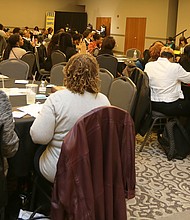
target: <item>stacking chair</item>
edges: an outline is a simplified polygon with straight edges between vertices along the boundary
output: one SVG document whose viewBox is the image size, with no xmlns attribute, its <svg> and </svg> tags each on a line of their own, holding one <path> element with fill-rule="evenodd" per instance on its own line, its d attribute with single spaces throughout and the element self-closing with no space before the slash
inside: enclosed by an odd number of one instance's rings
<svg viewBox="0 0 190 220">
<path fill-rule="evenodd" d="M 163 126 L 171 119 L 175 117 L 173 116 L 168 116 L 160 112 L 156 111 L 152 111 L 152 122 L 149 129 L 146 134 L 144 139 L 142 143 L 139 151 L 141 152 L 146 144 L 148 139 L 150 136 L 154 127 L 155 126 L 159 126 L 160 129 L 163 129 Z"/>
<path fill-rule="evenodd" d="M 100 83 L 100 92 L 107 96 L 108 96 L 111 84 L 114 79 L 113 75 L 106 69 L 102 68 L 100 68 L 99 74 L 101 82 Z"/>
<path fill-rule="evenodd" d="M 56 64 L 53 66 L 52 67 L 50 73 L 50 83 L 58 86 L 63 86 L 63 77 L 64 77 L 63 73 L 63 69 L 66 64 L 66 62 L 63 62 Z"/>
<path fill-rule="evenodd" d="M 30 51 L 29 51 L 21 57 L 21 61 L 22 60 L 28 64 L 29 66 L 28 80 L 29 79 L 33 79 L 32 76 L 34 72 L 35 60 L 35 55 Z"/>
<path fill-rule="evenodd" d="M 0 220 L 4 220 L 5 208 L 5 207 L 7 203 L 7 197 L 6 182 L 6 178 L 4 172 L 4 161 L 2 151 L 2 139 L 3 125 L 1 125 L 0 128 Z"/>
<path fill-rule="evenodd" d="M 111 104 L 118 107 L 128 111 L 130 114 L 132 111 L 136 95 L 137 90 L 135 85 L 131 80 L 130 78 L 126 77 L 119 77 L 115 79 L 114 79 L 110 87 L 108 98 Z"/>
<path fill-rule="evenodd" d="M 64 62 L 66 62 L 66 56 L 63 52 L 59 50 L 56 50 L 52 52 L 51 56 L 52 66 L 59 63 Z"/>
<path fill-rule="evenodd" d="M 137 59 L 141 57 L 141 51 L 135 48 L 131 48 L 127 50 L 126 53 L 126 57 L 130 59 L 133 58 L 134 58 L 134 53 L 136 49 L 136 53 L 137 53 L 135 58 L 137 58 Z"/>
<path fill-rule="evenodd" d="M 125 196 L 129 199 L 135 197 L 135 138 L 133 120 L 128 112 L 116 107 L 110 106 L 108 107 L 99 107 L 82 116 L 68 133 L 64 139 L 57 165 L 57 172 L 55 178 L 51 202 L 51 220 L 64 219 L 71 219 L 75 220 L 82 219 L 108 219 L 127 220 Z"/>
<path fill-rule="evenodd" d="M 40 67 L 39 53 L 37 47 L 35 47 L 35 51 L 36 63 L 37 70 L 39 74 L 39 77 L 35 80 L 38 80 L 47 79 L 45 78 L 50 76 L 50 71 L 46 71 L 45 69 Z"/>
<path fill-rule="evenodd" d="M 6 60 L 2 60 L 4 61 L 0 62 L 0 73 L 14 79 L 17 79 L 24 80 L 28 78 L 29 69 L 29 65 L 25 62 L 19 59 L 8 59 Z"/>
<path fill-rule="evenodd" d="M 104 68 L 108 70 L 114 77 L 117 77 L 117 70 L 118 62 L 117 58 L 109 54 L 101 54 L 103 55 L 98 55 L 96 58 L 100 68 Z"/>
</svg>

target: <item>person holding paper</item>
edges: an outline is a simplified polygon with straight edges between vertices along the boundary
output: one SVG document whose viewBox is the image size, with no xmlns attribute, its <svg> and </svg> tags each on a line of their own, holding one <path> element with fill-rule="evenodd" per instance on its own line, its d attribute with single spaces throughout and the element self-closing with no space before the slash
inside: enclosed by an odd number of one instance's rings
<svg viewBox="0 0 190 220">
<path fill-rule="evenodd" d="M 109 106 L 110 103 L 105 95 L 99 92 L 99 71 L 98 64 L 96 60 L 92 55 L 88 54 L 76 54 L 70 58 L 64 70 L 64 84 L 66 88 L 58 91 L 52 94 L 48 97 L 36 119 L 31 127 L 30 132 L 33 142 L 44 145 L 48 145 L 45 150 L 41 155 L 39 151 L 44 149 L 42 147 L 35 156 L 40 158 L 35 160 L 35 161 L 39 163 L 37 169 L 48 181 L 53 182 L 55 176 L 57 163 L 61 149 L 62 143 L 65 136 L 79 118 L 91 110 L 98 107 L 103 106 Z"/>
</svg>

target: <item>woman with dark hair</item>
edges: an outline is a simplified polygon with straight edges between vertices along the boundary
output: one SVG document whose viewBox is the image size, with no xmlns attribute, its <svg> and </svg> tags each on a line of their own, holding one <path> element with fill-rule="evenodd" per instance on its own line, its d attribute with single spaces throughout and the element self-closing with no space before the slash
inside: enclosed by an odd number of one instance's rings
<svg viewBox="0 0 190 220">
<path fill-rule="evenodd" d="M 101 48 L 98 55 L 103 54 L 108 54 L 113 55 L 113 48 L 114 48 L 116 43 L 114 38 L 112 36 L 108 36 L 104 38 L 102 43 Z"/>
<path fill-rule="evenodd" d="M 190 72 L 190 45 L 186 45 L 188 46 L 185 46 L 184 50 L 184 54 L 181 55 L 179 62 L 182 67 L 187 71 Z"/>
<path fill-rule="evenodd" d="M 178 62 L 179 62 L 180 65 L 188 72 L 190 72 L 190 45 L 186 45 L 188 46 L 185 46 L 184 50 L 184 54 L 182 54 Z M 190 101 L 190 85 L 188 84 L 186 84 L 182 83 L 182 87 L 181 87 L 184 94 L 185 99 L 189 99 Z"/>
<path fill-rule="evenodd" d="M 48 181 L 53 182 L 55 177 L 56 169 L 57 162 L 60 154 L 62 143 L 65 136 L 79 118 L 91 110 L 98 107 L 103 106 L 109 106 L 110 104 L 106 96 L 99 92 L 99 80 L 99 69 L 98 64 L 95 58 L 88 54 L 76 54 L 70 58 L 64 70 L 64 84 L 66 88 L 58 91 L 50 95 L 45 102 L 41 111 L 35 120 L 31 128 L 30 133 L 33 141 L 39 144 L 48 145 L 45 150 L 45 152 L 43 148 L 39 149 L 40 153 L 38 152 L 37 156 L 39 159 L 39 168 L 37 168 L 39 171 Z"/>
<path fill-rule="evenodd" d="M 148 49 L 147 49 L 145 50 L 144 50 L 143 54 L 143 58 L 138 59 L 135 63 L 137 67 L 144 71 L 144 69 L 147 62 L 148 64 L 148 62 L 150 58 L 150 54 Z"/>
<path fill-rule="evenodd" d="M 187 44 L 188 44 L 187 39 L 183 36 L 179 38 L 179 49 L 181 54 L 185 53 L 184 52 L 184 49 Z"/>
<path fill-rule="evenodd" d="M 66 60 L 68 61 L 70 57 L 71 57 L 75 54 L 77 53 L 74 47 L 73 46 L 71 35 L 68 33 L 64 33 L 64 32 L 60 34 L 59 41 L 59 50 L 63 52 L 66 56 Z"/>
<path fill-rule="evenodd" d="M 3 58 L 4 60 L 7 59 L 11 59 L 13 58 L 20 59 L 26 52 L 27 51 L 19 47 L 22 46 L 24 42 L 23 41 L 22 37 L 18 34 L 14 34 L 9 37 L 7 46 L 4 52 Z"/>
<path fill-rule="evenodd" d="M 58 43 L 59 39 L 59 34 L 54 34 L 51 39 L 48 45 L 47 50 L 47 60 L 45 62 L 45 70 L 50 71 L 52 66 L 51 57 L 52 52 L 59 49 Z"/>
</svg>

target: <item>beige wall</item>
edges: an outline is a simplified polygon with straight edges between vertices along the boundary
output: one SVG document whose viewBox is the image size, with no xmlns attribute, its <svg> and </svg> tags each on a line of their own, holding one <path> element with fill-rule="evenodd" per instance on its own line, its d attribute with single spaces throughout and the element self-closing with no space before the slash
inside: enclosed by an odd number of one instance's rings
<svg viewBox="0 0 190 220">
<path fill-rule="evenodd" d="M 189 18 L 190 12 L 190 1 L 188 0 L 179 0 L 178 7 L 178 14 L 177 25 L 177 29 L 176 34 L 177 34 L 186 29 L 188 30 L 184 33 L 185 38 L 190 36 L 190 22 Z M 179 36 L 176 41 L 176 45 L 180 44 L 179 43 Z M 190 39 L 188 39 L 188 43 L 190 43 Z"/>
<path fill-rule="evenodd" d="M 32 1 L 24 0 L 26 1 L 20 0 L 8 0 L 10 1 L 1 0 L 0 3 L 1 12 L 0 15 L 0 24 L 1 22 L 4 26 L 13 27 L 17 27 L 15 26 L 23 27 L 27 26 L 31 27 L 38 26 L 41 28 L 45 26 L 45 15 L 46 11 L 70 11 L 74 12 L 77 11 L 77 12 L 81 11 L 81 7 L 76 5 L 76 1 L 74 0 L 65 1 L 61 0 L 30 0 Z"/>
<path fill-rule="evenodd" d="M 169 0 L 160 0 L 156 1 L 148 0 L 137 0 L 133 1 L 129 0 L 104 0 L 100 2 L 102 3 L 98 5 L 96 1 L 86 0 L 86 11 L 88 14 L 88 21 L 94 25 L 95 28 L 96 22 L 96 17 L 105 17 L 107 16 L 112 18 L 111 29 L 111 33 L 115 38 L 117 42 L 117 46 L 116 50 L 120 51 L 124 50 L 125 31 L 125 27 L 126 17 L 147 17 L 146 33 L 145 48 L 147 48 L 156 40 L 163 40 L 167 37 L 167 33 L 168 27 L 167 29 L 168 19 L 168 12 Z"/>
</svg>

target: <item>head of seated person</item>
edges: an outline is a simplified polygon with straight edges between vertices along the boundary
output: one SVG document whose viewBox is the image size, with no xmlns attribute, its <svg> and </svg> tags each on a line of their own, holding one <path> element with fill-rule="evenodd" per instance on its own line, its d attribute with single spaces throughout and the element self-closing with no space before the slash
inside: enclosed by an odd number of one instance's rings
<svg viewBox="0 0 190 220">
<path fill-rule="evenodd" d="M 169 47 L 162 47 L 160 54 L 160 57 L 165 58 L 167 58 L 170 62 L 174 62 L 175 58 L 173 49 Z"/>
<path fill-rule="evenodd" d="M 95 58 L 92 56 L 88 54 L 77 54 L 73 56 L 72 56 L 67 63 L 67 64 L 64 69 L 64 84 L 71 92 L 75 93 L 84 94 L 85 91 L 96 94 L 100 91 L 99 84 L 99 79 L 98 68 L 99 70 L 98 64 Z"/>
<path fill-rule="evenodd" d="M 9 37 L 7 46 L 4 52 L 3 59 L 6 60 L 4 59 L 9 59 L 9 56 L 11 51 L 14 47 L 18 47 L 23 46 L 23 39 L 20 34 L 16 34 L 18 33 L 14 34 Z"/>
<path fill-rule="evenodd" d="M 116 43 L 115 39 L 111 36 L 106 36 L 103 40 L 101 47 L 101 51 L 100 49 L 99 54 L 104 54 L 108 53 L 106 54 L 112 54 L 113 56 L 113 51 L 112 51 L 114 48 Z"/>
<path fill-rule="evenodd" d="M 160 53 L 161 49 L 164 45 L 164 43 L 160 41 L 157 41 L 155 42 L 151 45 L 149 49 L 150 57 L 149 61 L 155 61 L 159 58 L 157 57 L 160 57 Z"/>
</svg>

